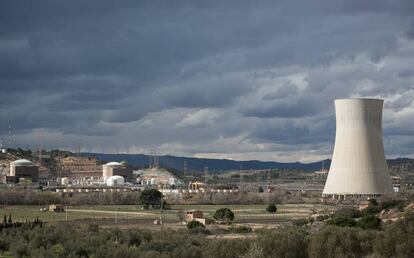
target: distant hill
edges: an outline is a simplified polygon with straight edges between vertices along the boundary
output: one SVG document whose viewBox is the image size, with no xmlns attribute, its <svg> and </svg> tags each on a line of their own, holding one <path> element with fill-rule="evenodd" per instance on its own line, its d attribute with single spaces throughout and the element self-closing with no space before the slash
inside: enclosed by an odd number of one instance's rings
<svg viewBox="0 0 414 258">
<path fill-rule="evenodd" d="M 221 159 L 211 159 L 187 157 L 179 157 L 167 155 L 163 156 L 159 156 L 159 160 L 160 166 L 176 170 L 182 171 L 184 166 L 184 162 L 187 161 L 187 169 L 190 171 L 203 171 L 206 166 L 210 172 L 218 172 L 216 173 L 232 170 L 238 170 L 242 167 L 244 170 L 277 169 L 313 171 L 320 170 L 322 166 L 323 161 L 325 168 L 329 168 L 330 160 L 321 161 L 312 163 L 303 163 L 297 162 L 291 163 L 287 163 L 264 161 L 250 160 L 252 161 L 240 161 Z M 112 154 L 90 153 L 83 153 L 84 156 L 96 156 L 96 158 L 109 162 L 112 161 L 125 161 L 129 164 L 136 167 L 148 167 L 149 165 L 150 156 L 139 154 Z"/>
</svg>

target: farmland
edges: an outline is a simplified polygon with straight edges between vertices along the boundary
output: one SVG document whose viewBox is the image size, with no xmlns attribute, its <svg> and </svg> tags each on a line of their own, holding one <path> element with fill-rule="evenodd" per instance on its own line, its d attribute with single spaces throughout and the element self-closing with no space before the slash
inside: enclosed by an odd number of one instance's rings
<svg viewBox="0 0 414 258">
<path fill-rule="evenodd" d="M 160 217 L 161 213 L 160 210 L 144 210 L 136 205 L 103 205 L 81 206 L 70 206 L 63 212 L 58 212 L 40 211 L 45 206 L 25 206 L 15 205 L 0 208 L 0 215 L 11 215 L 14 221 L 23 221 L 27 220 L 31 221 L 37 218 L 50 223 L 67 221 L 83 224 L 93 223 L 101 225 L 116 226 L 122 227 L 129 226 L 143 226 L 151 228 L 158 228 L 152 222 Z M 286 204 L 282 205 L 278 205 L 278 211 L 274 216 L 265 211 L 266 205 L 172 205 L 171 209 L 162 211 L 162 215 L 165 226 L 175 227 L 180 224 L 178 213 L 186 210 L 195 209 L 203 210 L 205 218 L 212 218 L 215 210 L 225 207 L 230 208 L 235 214 L 235 219 L 234 223 L 241 224 L 258 224 L 264 226 L 274 224 L 283 224 L 295 219 L 306 218 L 317 212 L 326 214 L 336 209 L 334 206 L 318 204 Z"/>
</svg>

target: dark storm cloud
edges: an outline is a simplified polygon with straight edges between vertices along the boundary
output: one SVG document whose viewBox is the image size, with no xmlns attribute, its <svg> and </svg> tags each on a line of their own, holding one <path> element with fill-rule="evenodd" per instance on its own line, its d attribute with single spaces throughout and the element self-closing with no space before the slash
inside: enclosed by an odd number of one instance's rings
<svg viewBox="0 0 414 258">
<path fill-rule="evenodd" d="M 108 145 L 132 145 L 138 150 L 146 149 L 152 143 L 170 152 L 181 151 L 185 154 L 222 152 L 230 153 L 231 149 L 254 153 L 269 152 L 269 155 L 256 154 L 261 158 L 272 158 L 276 147 L 264 143 L 285 144 L 285 149 L 294 152 L 295 148 L 314 148 L 321 153 L 331 144 L 334 133 L 333 99 L 354 96 L 382 97 L 386 99 L 385 130 L 387 137 L 403 137 L 413 130 L 414 125 L 405 120 L 413 111 L 412 61 L 414 56 L 413 37 L 413 21 L 414 5 L 411 0 L 387 1 L 291 1 L 106 1 L 65 1 L 61 0 L 33 1 L 0 1 L 0 119 L 4 122 L 0 132 L 5 135 L 11 123 L 15 134 L 21 135 L 25 145 L 30 145 L 31 133 L 41 129 L 52 134 L 50 139 L 62 143 L 66 134 L 77 137 L 89 145 L 100 146 L 103 140 Z M 401 148 L 387 140 L 391 149 L 388 153 L 407 153 L 407 147 Z M 302 147 L 286 148 L 290 144 Z"/>
</svg>

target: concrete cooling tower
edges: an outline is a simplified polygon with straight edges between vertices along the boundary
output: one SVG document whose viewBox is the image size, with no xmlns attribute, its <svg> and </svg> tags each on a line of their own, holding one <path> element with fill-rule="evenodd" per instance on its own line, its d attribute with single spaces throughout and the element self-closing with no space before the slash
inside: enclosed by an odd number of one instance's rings
<svg viewBox="0 0 414 258">
<path fill-rule="evenodd" d="M 345 199 L 351 197 L 362 197 L 379 196 L 387 192 L 392 192 L 392 183 L 389 175 L 387 171 L 387 167 L 382 139 L 382 116 L 383 100 L 377 99 L 340 99 L 335 101 L 336 119 L 336 135 L 335 144 L 332 161 L 326 183 L 323 192 L 323 196 L 338 199 Z"/>
</svg>

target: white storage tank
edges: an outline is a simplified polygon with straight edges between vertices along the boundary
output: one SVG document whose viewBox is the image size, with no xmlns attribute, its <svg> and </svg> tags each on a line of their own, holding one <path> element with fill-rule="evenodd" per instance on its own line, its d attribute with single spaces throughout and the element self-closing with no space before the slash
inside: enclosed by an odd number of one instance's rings
<svg viewBox="0 0 414 258">
<path fill-rule="evenodd" d="M 155 178 L 151 178 L 150 183 L 152 185 L 156 185 L 157 183 L 157 179 Z"/>
<path fill-rule="evenodd" d="M 61 184 L 64 185 L 68 185 L 69 183 L 69 178 L 65 177 L 61 178 Z"/>
<path fill-rule="evenodd" d="M 122 176 L 112 176 L 108 178 L 106 182 L 107 186 L 120 186 L 124 185 L 125 180 L 124 179 Z"/>
</svg>

